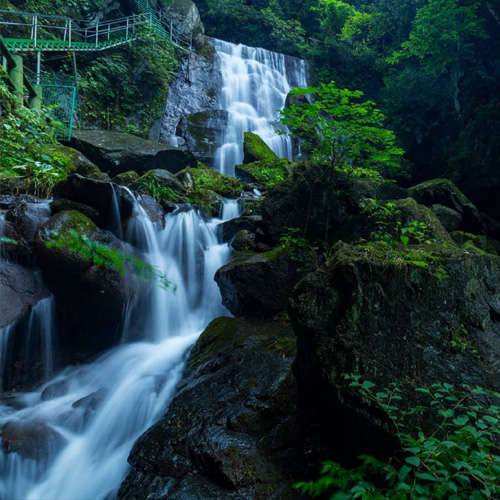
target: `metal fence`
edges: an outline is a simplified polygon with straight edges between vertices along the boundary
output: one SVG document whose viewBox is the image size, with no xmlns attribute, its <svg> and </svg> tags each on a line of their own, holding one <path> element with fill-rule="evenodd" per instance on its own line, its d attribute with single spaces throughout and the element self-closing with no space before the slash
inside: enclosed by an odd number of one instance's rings
<svg viewBox="0 0 500 500">
<path fill-rule="evenodd" d="M 61 85 L 48 85 L 42 84 L 42 100 L 45 106 L 51 109 L 52 114 L 59 125 L 56 137 L 61 140 L 70 140 L 74 123 L 78 118 L 78 113 L 76 104 L 77 100 L 77 90 L 75 86 Z"/>
</svg>

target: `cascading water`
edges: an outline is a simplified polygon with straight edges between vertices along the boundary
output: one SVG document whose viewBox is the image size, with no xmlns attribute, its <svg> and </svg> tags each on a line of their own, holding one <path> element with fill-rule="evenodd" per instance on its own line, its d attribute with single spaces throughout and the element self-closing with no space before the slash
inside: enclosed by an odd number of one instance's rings
<svg viewBox="0 0 500 500">
<path fill-rule="evenodd" d="M 234 166 L 243 162 L 243 144 L 244 132 L 249 131 L 258 134 L 279 157 L 292 159 L 292 145 L 290 137 L 276 133 L 275 123 L 280 111 L 284 107 L 288 92 L 294 87 L 307 87 L 307 66 L 305 61 L 269 51 L 264 49 L 238 45 L 215 39 L 213 43 L 217 52 L 222 76 L 222 88 L 219 108 L 228 111 L 228 121 L 221 147 L 216 151 L 215 167 L 222 173 L 234 176 Z"/>
<path fill-rule="evenodd" d="M 198 212 L 188 207 L 182 207 L 167 216 L 164 228 L 151 222 L 137 202 L 125 238 L 143 252 L 144 259 L 166 273 L 176 285 L 176 290 L 164 289 L 157 283 L 151 284 L 144 297 L 137 299 L 129 306 L 125 315 L 124 338 L 134 330 L 143 332 L 138 341 L 116 347 L 94 362 L 83 366 L 68 368 L 37 391 L 15 396 L 15 403 L 0 405 L 0 421 L 5 448 L 0 453 L 0 500 L 22 499 L 81 500 L 113 498 L 128 469 L 127 456 L 134 442 L 164 411 L 182 372 L 184 355 L 210 319 L 228 313 L 222 306 L 219 291 L 213 279 L 214 272 L 227 261 L 230 251 L 228 245 L 218 243 L 216 235 L 217 220 L 206 223 Z M 222 214 L 238 215 L 234 202 Z"/>
</svg>

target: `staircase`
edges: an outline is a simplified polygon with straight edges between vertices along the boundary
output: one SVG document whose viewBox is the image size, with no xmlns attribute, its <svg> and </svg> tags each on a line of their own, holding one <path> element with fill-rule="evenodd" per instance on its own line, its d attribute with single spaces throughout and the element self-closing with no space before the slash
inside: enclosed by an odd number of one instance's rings
<svg viewBox="0 0 500 500">
<path fill-rule="evenodd" d="M 75 111 L 75 102 L 78 101 L 77 85 L 40 85 L 41 53 L 58 51 L 73 52 L 98 52 L 131 43 L 148 33 L 152 32 L 168 43 L 183 51 L 190 52 L 192 47 L 192 33 L 187 34 L 176 28 L 173 21 L 167 18 L 162 11 L 153 9 L 147 0 L 134 0 L 139 13 L 117 19 L 94 22 L 72 19 L 67 17 L 6 10 L 0 10 L 0 52 L 7 75 L 5 79 L 7 84 L 20 98 L 24 102 L 27 90 L 29 106 L 35 109 L 40 108 L 42 100 L 45 104 L 56 105 L 54 112 L 63 124 L 64 132 L 60 138 L 70 140 Z M 17 53 L 36 52 L 38 56 L 37 61 L 36 85 L 30 82 L 24 73 L 22 59 Z"/>
</svg>

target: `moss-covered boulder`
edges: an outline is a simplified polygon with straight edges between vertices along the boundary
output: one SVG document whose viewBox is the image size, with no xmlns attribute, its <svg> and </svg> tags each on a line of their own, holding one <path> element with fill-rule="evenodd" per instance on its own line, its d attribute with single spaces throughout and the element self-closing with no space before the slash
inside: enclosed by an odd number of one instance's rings
<svg viewBox="0 0 500 500">
<path fill-rule="evenodd" d="M 360 214 L 363 210 L 365 198 L 376 198 L 380 200 L 407 198 L 407 191 L 391 184 L 354 178 L 331 170 L 313 162 L 293 162 L 290 167 L 290 174 L 285 180 L 269 190 L 262 203 L 262 218 L 271 242 L 276 243 L 288 228 L 297 228 L 303 231 L 304 235 L 311 240 L 333 241 L 335 233 L 353 216 Z"/>
<path fill-rule="evenodd" d="M 113 177 L 121 173 L 133 170 L 141 175 L 151 169 L 164 169 L 175 173 L 188 166 L 196 166 L 197 161 L 192 153 L 181 149 L 161 144 L 151 140 L 143 139 L 134 135 L 122 132 L 97 130 L 74 131 L 71 143 L 72 147 L 81 152 L 101 169 Z"/>
<path fill-rule="evenodd" d="M 132 469 L 121 487 L 118 498 L 124 499 L 160 498 L 168 487 L 168 499 L 183 500 L 190 498 L 217 499 L 294 499 L 295 495 L 291 488 L 295 478 L 304 470 L 302 449 L 296 419 L 297 404 L 292 366 L 295 350 L 295 340 L 288 325 L 280 321 L 267 322 L 254 319 L 218 318 L 211 322 L 201 335 L 189 356 L 184 374 L 166 414 L 137 441 L 129 457 Z"/>
<path fill-rule="evenodd" d="M 420 404 L 415 388 L 441 383 L 477 385 L 498 390 L 500 386 L 498 367 L 500 360 L 500 258 L 435 246 L 424 246 L 397 253 L 338 244 L 329 263 L 300 282 L 292 295 L 290 313 L 298 338 L 297 371 L 300 375 L 300 392 L 313 417 L 309 425 L 318 425 L 323 442 L 328 442 L 332 458 L 341 450 L 343 454 L 380 453 L 391 443 L 386 436 L 391 434 L 388 420 L 381 409 L 370 405 L 343 377 L 344 372 L 358 374 L 376 384 L 376 391 L 387 387 L 394 382 L 401 384 L 403 404 L 410 407 Z M 433 416 L 427 412 L 425 418 L 429 425 Z"/>
<path fill-rule="evenodd" d="M 110 233 L 99 229 L 93 221 L 79 212 L 73 210 L 58 212 L 39 228 L 35 242 L 35 254 L 45 282 L 56 299 L 59 331 L 59 345 L 67 362 L 74 362 L 90 355 L 94 355 L 115 344 L 118 340 L 120 323 L 123 309 L 130 295 L 132 283 L 128 272 L 124 276 L 118 271 L 105 266 L 96 266 L 93 261 L 76 252 L 71 251 L 67 246 L 61 247 L 47 245 L 52 238 L 51 233 L 55 232 L 63 236 L 70 236 L 70 231 L 74 231 L 117 251 L 124 250 L 123 243 Z"/>
<path fill-rule="evenodd" d="M 251 132 L 245 132 L 244 135 L 243 149 L 244 153 L 243 164 L 265 160 L 272 160 L 277 159 L 276 155 L 260 136 Z"/>
<path fill-rule="evenodd" d="M 460 231 L 455 231 L 449 234 L 451 237 L 462 249 L 480 253 L 485 253 L 493 255 L 498 255 L 500 248 L 500 243 L 497 241 L 482 235 L 476 235 Z"/>
<path fill-rule="evenodd" d="M 64 165 L 68 174 L 79 174 L 86 177 L 105 181 L 109 181 L 109 177 L 104 173 L 91 161 L 79 151 L 71 147 L 60 145 L 51 145 L 46 147 L 46 154 L 51 157 L 53 161 L 55 160 L 62 165 Z"/>
<path fill-rule="evenodd" d="M 136 183 L 139 178 L 140 177 L 138 173 L 132 170 L 116 175 L 112 180 L 116 184 L 125 186 L 130 187 L 135 183 Z"/>
<path fill-rule="evenodd" d="M 450 208 L 458 212 L 462 218 L 459 228 L 464 231 L 471 232 L 475 234 L 481 234 L 483 227 L 479 212 L 475 206 L 450 179 L 433 179 L 417 185 L 409 189 L 409 196 L 413 198 L 419 203 L 427 206 L 440 205 Z"/>
<path fill-rule="evenodd" d="M 287 175 L 290 162 L 288 160 L 275 158 L 276 159 L 268 159 L 241 165 L 237 165 L 235 168 L 235 174 L 237 178 L 243 182 L 256 184 L 265 187 L 271 187 L 283 181 Z"/>
<path fill-rule="evenodd" d="M 461 225 L 462 221 L 462 215 L 457 211 L 449 207 L 442 205 L 438 204 L 430 205 L 430 208 L 448 232 L 456 231 Z"/>
<path fill-rule="evenodd" d="M 251 254 L 243 253 L 217 271 L 215 278 L 221 292 L 223 304 L 236 316 L 246 315 L 269 316 L 285 309 L 296 279 L 294 266 L 287 254 L 269 256 L 263 253 L 257 254 Z"/>
<path fill-rule="evenodd" d="M 238 198 L 243 189 L 243 188 L 240 182 L 232 177 L 222 174 L 209 167 L 199 164 L 197 168 L 189 168 L 184 170 L 177 175 L 179 177 L 187 173 L 189 173 L 193 181 L 194 187 L 193 191 L 196 192 L 211 191 L 223 197 L 233 199 Z"/>
</svg>

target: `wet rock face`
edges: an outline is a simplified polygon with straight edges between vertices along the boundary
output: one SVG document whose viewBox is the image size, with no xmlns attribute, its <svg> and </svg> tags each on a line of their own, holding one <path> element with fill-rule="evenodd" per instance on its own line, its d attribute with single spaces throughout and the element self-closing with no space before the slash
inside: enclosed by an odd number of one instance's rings
<svg viewBox="0 0 500 500">
<path fill-rule="evenodd" d="M 5 261 L 0 261 L 0 328 L 10 325 L 20 320 L 41 300 L 49 296 L 50 292 L 42 283 L 40 273 Z"/>
<path fill-rule="evenodd" d="M 176 29 L 187 35 L 191 34 L 196 35 L 204 33 L 204 29 L 197 6 L 190 0 L 174 0 L 167 5 L 164 9 L 167 15 L 171 19 L 175 22 Z"/>
<path fill-rule="evenodd" d="M 158 135 L 153 137 L 163 143 L 172 144 L 172 142 L 182 148 L 186 147 L 184 136 L 180 137 L 178 143 L 176 138 L 179 125 L 182 117 L 208 111 L 212 113 L 219 108 L 218 103 L 218 97 L 222 85 L 221 76 L 214 61 L 216 56 L 214 48 L 206 44 L 201 53 L 192 52 L 188 59 L 183 64 L 176 79 L 170 86 L 169 97 Z M 217 130 L 221 127 L 212 123 L 209 130 Z"/>
<path fill-rule="evenodd" d="M 192 152 L 202 163 L 212 166 L 215 156 L 217 150 L 222 144 L 223 135 L 226 129 L 228 118 L 228 112 L 224 110 L 209 110 L 207 111 L 202 111 L 185 116 L 181 116 L 176 129 L 176 135 L 182 139 L 184 148 Z"/>
<path fill-rule="evenodd" d="M 291 368 L 295 350 L 295 339 L 287 324 L 246 319 L 218 318 L 211 323 L 200 337 L 189 357 L 185 373 L 165 416 L 138 440 L 128 458 L 133 468 L 122 486 L 118 495 L 121 500 L 154 498 L 159 499 L 289 499 L 295 497 L 291 491 L 292 477 L 301 466 L 297 452 L 299 448 L 296 416 L 296 393 Z"/>
<path fill-rule="evenodd" d="M 291 297 L 291 316 L 298 339 L 297 365 L 300 393 L 307 401 L 313 415 L 323 416 L 319 424 L 333 450 L 340 444 L 354 453 L 361 451 L 363 445 L 358 428 L 366 428 L 366 434 L 383 446 L 386 428 L 380 410 L 366 405 L 342 377 L 343 373 L 359 373 L 363 378 L 374 382 L 379 390 L 388 387 L 390 383 L 403 381 L 404 401 L 410 407 L 420 403 L 414 388 L 440 383 L 477 385 L 498 390 L 500 385 L 500 258 L 438 247 L 428 247 L 432 263 L 427 267 L 420 267 L 411 263 L 389 263 L 386 259 L 370 255 L 349 245 L 339 244 L 330 263 L 300 282 Z"/>
<path fill-rule="evenodd" d="M 175 173 L 189 166 L 196 166 L 196 159 L 192 154 L 186 151 L 122 132 L 97 130 L 88 131 L 74 131 L 71 145 L 82 153 L 112 177 L 131 170 L 135 171 L 140 175 L 151 169 L 165 169 Z"/>
<path fill-rule="evenodd" d="M 39 228 L 35 245 L 35 250 L 44 279 L 56 299 L 61 349 L 69 353 L 73 360 L 79 356 L 86 356 L 94 354 L 114 345 L 118 339 L 118 329 L 123 308 L 129 297 L 131 283 L 117 271 L 101 266 L 94 266 L 91 261 L 65 248 L 48 248 L 46 244 L 50 230 L 64 234 L 71 230 L 85 235 L 91 239 L 117 250 L 123 250 L 123 243 L 109 232 L 100 230 L 90 219 L 75 211 L 60 211 Z"/>
<path fill-rule="evenodd" d="M 285 309 L 295 282 L 295 272 L 288 255 L 281 255 L 270 257 L 263 253 L 251 255 L 247 253 L 236 258 L 217 271 L 215 278 L 221 292 L 223 304 L 236 316 L 248 315 L 269 316 Z"/>
</svg>

